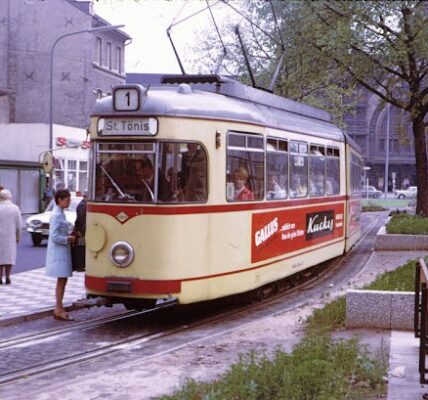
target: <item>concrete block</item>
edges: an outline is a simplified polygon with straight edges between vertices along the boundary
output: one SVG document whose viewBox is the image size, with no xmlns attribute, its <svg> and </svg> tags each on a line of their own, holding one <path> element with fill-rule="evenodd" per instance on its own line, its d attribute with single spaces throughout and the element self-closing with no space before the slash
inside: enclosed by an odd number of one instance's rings
<svg viewBox="0 0 428 400">
<path fill-rule="evenodd" d="M 379 230 L 376 236 L 375 241 L 375 250 L 379 251 L 386 250 L 394 251 L 401 250 L 428 250 L 428 235 L 410 235 L 388 234 L 386 233 L 386 229 L 383 225 Z"/>
<path fill-rule="evenodd" d="M 371 327 L 389 329 L 391 320 L 390 311 L 391 297 L 390 292 L 369 291 L 359 290 L 349 290 L 346 295 L 346 326 L 350 328 L 365 327 Z"/>
<path fill-rule="evenodd" d="M 414 292 L 392 292 L 391 299 L 391 329 L 408 330 L 413 330 L 414 322 Z"/>
<path fill-rule="evenodd" d="M 346 295 L 346 326 L 350 328 L 354 328 L 358 327 L 409 330 L 413 330 L 414 304 L 414 292 L 408 292 L 372 291 L 366 290 L 349 290 Z"/>
</svg>

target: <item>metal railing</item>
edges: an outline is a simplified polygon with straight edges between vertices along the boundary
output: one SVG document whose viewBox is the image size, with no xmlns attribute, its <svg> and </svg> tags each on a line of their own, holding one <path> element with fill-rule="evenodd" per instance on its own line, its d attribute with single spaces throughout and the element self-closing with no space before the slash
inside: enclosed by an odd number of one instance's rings
<svg viewBox="0 0 428 400">
<path fill-rule="evenodd" d="M 428 352 L 427 322 L 428 304 L 427 288 L 428 276 L 428 269 L 426 264 L 423 259 L 419 259 L 416 264 L 415 277 L 415 292 L 414 315 L 414 327 L 415 337 L 420 338 L 419 353 L 419 367 L 420 383 L 424 384 L 428 383 L 428 379 L 426 378 L 426 374 L 428 371 L 426 367 L 426 356 Z"/>
</svg>

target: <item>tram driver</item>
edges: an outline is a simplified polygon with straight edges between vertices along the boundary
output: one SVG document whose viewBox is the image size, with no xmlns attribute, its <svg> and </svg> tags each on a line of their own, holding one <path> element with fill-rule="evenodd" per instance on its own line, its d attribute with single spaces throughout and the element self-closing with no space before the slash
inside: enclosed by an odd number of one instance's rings
<svg viewBox="0 0 428 400">
<path fill-rule="evenodd" d="M 150 202 L 154 202 L 154 170 L 152 162 L 148 159 L 143 160 L 137 160 L 135 166 L 135 172 L 137 179 L 139 188 L 137 193 L 134 196 L 137 201 Z"/>
<path fill-rule="evenodd" d="M 205 201 L 207 197 L 207 168 L 206 157 L 204 152 L 197 143 L 188 143 L 187 145 L 188 151 L 184 153 L 182 157 L 181 186 L 181 192 L 178 197 L 180 197 L 185 201 Z"/>
</svg>

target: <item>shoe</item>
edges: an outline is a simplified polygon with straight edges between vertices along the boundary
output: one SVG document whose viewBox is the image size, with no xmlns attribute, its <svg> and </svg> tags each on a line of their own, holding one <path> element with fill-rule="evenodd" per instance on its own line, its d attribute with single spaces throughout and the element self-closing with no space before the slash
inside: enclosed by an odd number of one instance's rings
<svg viewBox="0 0 428 400">
<path fill-rule="evenodd" d="M 7 278 L 5 282 L 7 284 L 11 284 L 11 282 L 10 278 Z"/>
<path fill-rule="evenodd" d="M 55 320 L 68 321 L 74 321 L 74 318 L 67 313 L 55 313 L 54 311 L 53 317 Z"/>
<path fill-rule="evenodd" d="M 0 286 L 1 284 L 2 286 L 3 282 L 0 278 Z"/>
</svg>

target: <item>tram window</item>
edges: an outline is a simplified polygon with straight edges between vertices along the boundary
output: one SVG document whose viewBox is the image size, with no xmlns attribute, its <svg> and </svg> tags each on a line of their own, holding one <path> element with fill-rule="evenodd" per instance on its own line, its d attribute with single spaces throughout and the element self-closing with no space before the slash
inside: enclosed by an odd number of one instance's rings
<svg viewBox="0 0 428 400">
<path fill-rule="evenodd" d="M 154 143 L 141 144 L 139 143 L 104 143 L 97 145 L 95 183 L 95 200 L 113 202 L 134 202 L 151 203 L 155 201 L 155 147 Z"/>
<path fill-rule="evenodd" d="M 338 148 L 327 147 L 326 168 L 326 195 L 336 195 L 340 193 L 340 153 Z"/>
<path fill-rule="evenodd" d="M 310 188 L 309 193 L 311 197 L 316 197 L 323 196 L 327 193 L 332 193 L 331 184 L 327 187 L 325 176 L 326 161 L 325 160 L 325 147 L 320 145 L 310 145 L 310 161 L 309 165 L 310 169 Z"/>
<path fill-rule="evenodd" d="M 160 202 L 207 202 L 207 159 L 205 151 L 201 145 L 195 142 L 186 142 L 182 143 L 174 142 L 168 143 L 160 143 L 159 164 L 158 189 L 158 198 Z"/>
<path fill-rule="evenodd" d="M 266 184 L 266 197 L 268 200 L 283 199 L 287 197 L 288 183 L 288 142 L 280 139 L 269 138 L 267 139 L 266 160 L 266 175 L 267 179 Z"/>
<path fill-rule="evenodd" d="M 226 190 L 226 197 L 228 201 L 243 201 L 262 200 L 264 197 L 264 145 L 263 137 L 254 135 L 246 134 L 228 133 L 227 163 Z"/>
<path fill-rule="evenodd" d="M 295 198 L 306 197 L 308 193 L 308 147 L 306 143 L 298 142 L 290 142 L 290 197 Z"/>
</svg>

